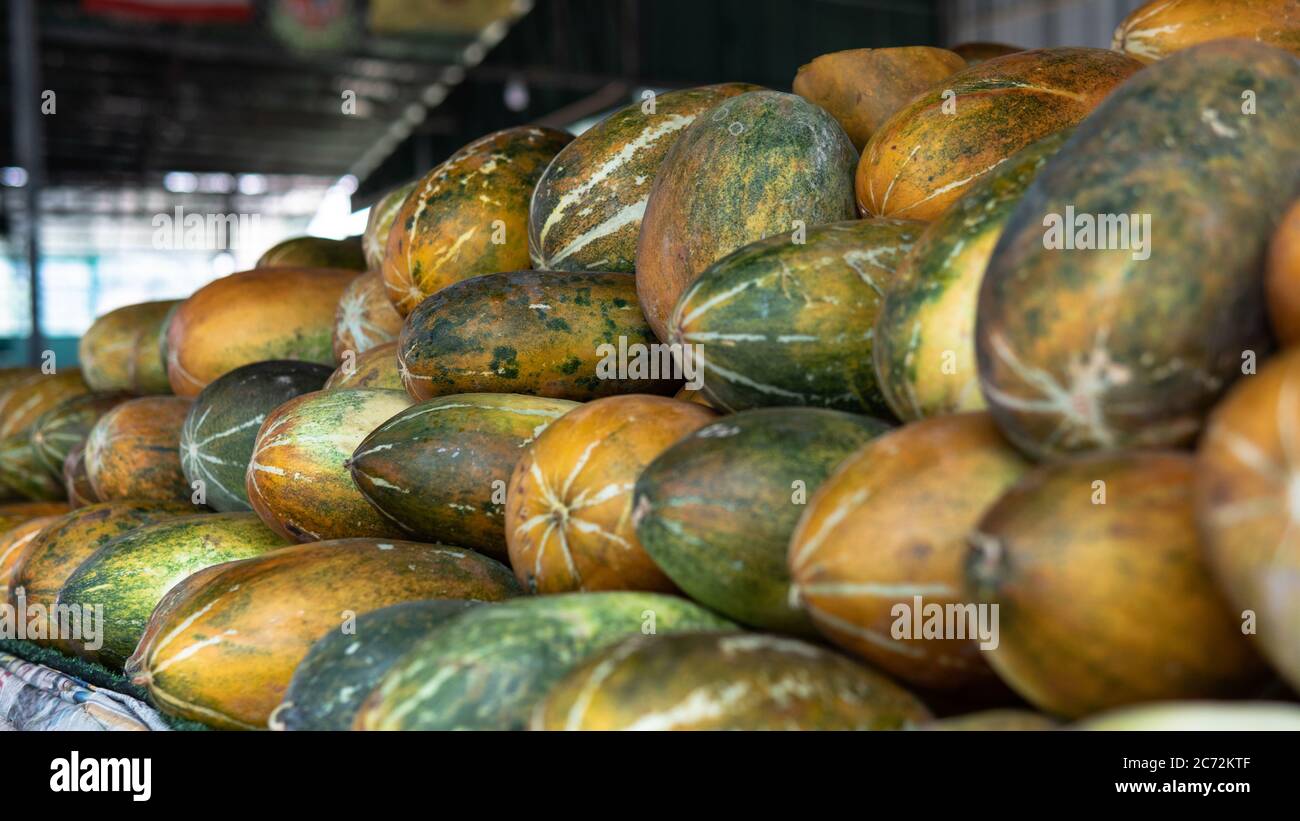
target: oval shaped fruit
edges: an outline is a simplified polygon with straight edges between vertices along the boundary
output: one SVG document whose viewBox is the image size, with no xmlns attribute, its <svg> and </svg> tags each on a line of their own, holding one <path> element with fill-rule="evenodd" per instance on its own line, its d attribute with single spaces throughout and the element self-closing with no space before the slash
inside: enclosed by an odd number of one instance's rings
<svg viewBox="0 0 1300 821">
<path fill-rule="evenodd" d="M 1033 179 L 1073 131 L 1066 130 L 1034 142 L 977 182 L 922 232 L 909 253 L 903 258 L 879 308 L 872 341 L 873 362 L 878 386 L 894 415 L 908 421 L 951 413 L 983 410 L 975 351 L 975 324 L 979 290 L 988 262 L 1012 212 Z"/>
<path fill-rule="evenodd" d="M 302 542 L 358 536 L 384 537 L 401 533 L 400 529 L 377 511 L 355 485 L 346 465 L 353 452 L 371 431 L 412 404 L 410 399 L 399 391 L 357 389 L 313 392 L 291 399 L 269 414 L 260 428 L 246 475 L 247 493 L 252 506 L 270 528 L 290 538 Z"/>
<path fill-rule="evenodd" d="M 722 100 L 762 87 L 743 83 L 724 83 L 656 94 L 650 112 L 643 101 L 628 104 L 581 134 L 558 152 L 538 181 L 531 197 L 529 224 L 529 249 L 533 267 L 540 270 L 634 272 L 637 239 L 651 184 L 667 152 L 686 127 Z"/>
<path fill-rule="evenodd" d="M 276 359 L 299 360 L 333 366 L 332 340 L 335 314 L 344 291 L 357 275 L 355 271 L 335 269 L 265 268 L 237 273 L 217 280 L 201 288 L 177 309 L 168 329 L 169 376 L 173 390 L 180 396 L 194 397 L 215 379 L 243 365 Z"/>
<path fill-rule="evenodd" d="M 1297 200 L 1284 215 L 1271 240 L 1266 270 L 1266 289 L 1267 309 L 1272 328 L 1277 339 L 1284 347 L 1300 341 L 1300 200 Z"/>
<path fill-rule="evenodd" d="M 152 700 L 168 713 L 223 728 L 262 729 L 287 688 L 294 671 L 317 639 L 359 614 L 406 601 L 433 599 L 501 600 L 518 593 L 510 570 L 485 556 L 459 548 L 402 541 L 385 542 L 368 539 L 347 539 L 283 548 L 212 569 L 202 584 L 185 589 L 185 599 L 161 604 L 127 666 L 136 684 L 147 686 Z"/>
<path fill-rule="evenodd" d="M 669 316 L 680 295 L 704 269 L 736 249 L 767 236 L 797 229 L 796 220 L 806 227 L 855 217 L 851 180 L 858 153 L 831 114 L 797 96 L 764 90 L 728 98 L 695 121 L 673 144 L 654 179 L 641 224 L 636 261 L 637 293 L 649 324 L 660 339 L 667 338 Z"/>
<path fill-rule="evenodd" d="M 1010 54 L 1016 53 L 1025 50 L 1018 47 L 1000 43 L 975 41 L 958 44 L 951 47 L 951 51 L 962 57 L 968 65 L 973 65 Z"/>
<path fill-rule="evenodd" d="M 362 235 L 362 242 L 366 265 L 370 272 L 377 273 L 381 271 L 389 234 L 399 211 L 408 195 L 414 190 L 416 183 L 412 181 L 389 192 L 379 199 L 370 211 L 365 229 Z"/>
<path fill-rule="evenodd" d="M 346 355 L 344 362 L 333 372 L 325 383 L 323 390 L 354 389 L 360 388 L 392 390 L 401 391 L 405 390 L 398 354 L 398 342 L 392 341 L 374 347 L 356 356 L 354 360 L 348 361 Z"/>
<path fill-rule="evenodd" d="M 798 236 L 784 233 L 746 246 L 708 267 L 682 295 L 669 320 L 671 342 L 691 346 L 693 364 L 700 372 L 706 394 L 716 406 L 728 412 L 766 406 L 811 406 L 872 413 L 888 413 L 871 362 L 873 328 L 883 295 L 890 289 L 896 268 L 925 225 L 905 220 L 864 219 L 812 227 Z"/>
<path fill-rule="evenodd" d="M 314 643 L 295 671 L 282 701 L 269 718 L 269 729 L 295 731 L 349 731 L 364 700 L 395 662 L 435 628 L 481 603 L 467 600 L 431 600 L 401 603 L 366 613 L 356 619 L 355 632 L 331 631 Z"/>
<path fill-rule="evenodd" d="M 950 75 L 967 67 L 967 61 L 953 51 L 925 46 L 853 49 L 821 55 L 808 64 L 800 66 L 793 82 L 793 92 L 832 113 L 860 152 L 872 134 L 897 110 Z"/>
<path fill-rule="evenodd" d="M 269 248 L 257 261 L 256 268 L 282 267 L 332 269 L 345 269 L 355 271 L 366 271 L 366 262 L 360 238 L 354 237 L 340 240 L 311 236 L 302 236 L 286 239 Z"/>
<path fill-rule="evenodd" d="M 11 590 L 17 588 L 17 572 L 25 562 L 28 550 L 42 530 L 59 519 L 59 515 L 47 515 L 29 519 L 6 529 L 0 536 L 0 606 L 17 603 L 11 597 Z"/>
<path fill-rule="evenodd" d="M 670 592 L 675 588 L 640 546 L 632 522 L 632 486 L 645 466 L 670 445 L 717 416 L 704 406 L 662 397 L 635 395 L 594 400 L 571 411 L 541 432 L 515 464 L 506 499 L 505 529 L 511 565 L 524 588 L 535 593 L 625 589 Z"/>
<path fill-rule="evenodd" d="M 67 495 L 70 508 L 74 509 L 101 502 L 90 481 L 85 462 L 85 448 L 84 443 L 75 446 L 69 453 L 65 461 L 62 474 L 64 487 Z"/>
<path fill-rule="evenodd" d="M 1269 702 L 1255 701 L 1244 703 L 1204 701 L 1182 701 L 1122 708 L 1091 716 L 1070 729 L 1102 731 L 1150 731 L 1163 732 L 1178 731 L 1205 732 L 1300 731 L 1300 706 L 1290 702 Z"/>
<path fill-rule="evenodd" d="M 550 160 L 573 138 L 568 132 L 525 125 L 489 134 L 463 147 L 421 179 L 404 202 L 390 231 L 382 270 L 389 297 L 397 311 L 405 317 L 427 297 L 459 281 L 482 274 L 521 269 L 528 267 L 528 209 L 533 190 Z"/>
<path fill-rule="evenodd" d="M 130 394 L 123 392 L 96 393 L 70 397 L 42 415 L 31 428 L 30 439 L 34 454 L 44 467 L 55 476 L 61 476 L 63 466 L 71 450 L 78 445 L 84 445 L 91 429 L 100 417 L 110 410 L 131 398 Z"/>
<path fill-rule="evenodd" d="M 1300 60 L 1270 47 L 1239 41 L 1224 41 L 1195 47 L 1144 69 L 1089 117 L 1034 180 L 1009 219 L 982 281 L 976 327 L 977 358 L 984 398 L 1003 432 L 1026 453 L 1042 458 L 1071 451 L 1173 446 L 1189 441 L 1224 388 L 1242 373 L 1244 352 L 1266 353 L 1270 346 L 1263 304 L 1262 262 L 1271 231 L 1300 184 Z M 1242 88 L 1276 102 L 1249 116 L 1242 111 Z"/>
<path fill-rule="evenodd" d="M 29 367 L 4 367 L 0 369 L 0 395 L 9 388 L 21 382 L 34 375 L 38 375 L 40 372 L 37 368 Z"/>
<path fill-rule="evenodd" d="M 1223 697 L 1241 693 L 1259 679 L 1264 670 L 1211 578 L 1193 517 L 1193 459 L 1173 452 L 1136 452 L 1123 455 L 1096 455 L 1043 466 L 1029 473 L 988 510 L 972 534 L 966 573 L 973 601 L 999 607 L 998 643 L 984 655 L 1004 682 L 1035 706 L 1059 716 L 1078 717 L 1114 707 L 1146 701 Z"/>
<path fill-rule="evenodd" d="M 273 360 L 242 366 L 220 377 L 204 388 L 188 411 L 179 438 L 180 464 L 189 488 L 201 481 L 207 505 L 221 512 L 252 510 L 245 481 L 260 426 L 268 414 L 292 398 L 321 389 L 330 371 L 320 364 L 282 360 Z"/>
<path fill-rule="evenodd" d="M 56 604 L 79 607 L 84 614 L 96 607 L 107 616 L 95 648 L 82 641 L 62 641 L 59 646 L 67 652 L 91 659 L 111 668 L 120 668 L 138 645 L 152 611 L 168 591 L 184 578 L 209 566 L 252 557 L 288 545 L 288 541 L 265 526 L 256 515 L 250 512 L 194 515 L 141 526 L 101 546 L 71 574 L 59 590 Z"/>
<path fill-rule="evenodd" d="M 15 496 L 34 501 L 54 501 L 62 498 L 62 487 L 38 459 L 27 432 L 0 438 L 0 486 Z"/>
<path fill-rule="evenodd" d="M 841 463 L 811 498 L 788 544 L 793 593 L 824 636 L 898 679 L 931 689 L 962 689 L 995 683 L 994 675 L 982 658 L 979 642 L 991 639 L 978 631 L 988 625 L 962 616 L 963 637 L 919 634 L 913 629 L 928 606 L 964 606 L 965 538 L 986 509 L 1029 468 L 1028 463 L 1003 439 L 986 413 L 940 417 L 910 424 L 877 437 Z"/>
<path fill-rule="evenodd" d="M 1054 48 L 1021 52 L 990 60 L 957 72 L 908 103 L 877 131 L 863 151 L 856 175 L 857 204 L 864 214 L 923 220 L 935 220 L 976 181 L 1032 142 L 1081 122 L 1120 83 L 1143 67 L 1139 62 L 1110 50 L 1085 48 Z"/>
<path fill-rule="evenodd" d="M 842 460 L 889 427 L 873 418 L 829 410 L 805 408 L 774 408 L 747 411 L 726 417 L 693 432 L 659 455 L 636 479 L 633 520 L 641 545 L 665 574 L 693 599 L 739 622 L 774 631 L 813 634 L 807 614 L 790 603 L 790 578 L 786 557 L 788 544 L 806 501 Z"/>
<path fill-rule="evenodd" d="M 510 394 L 463 394 L 429 400 L 407 408 L 373 430 L 356 449 L 347 465 L 358 488 L 383 515 L 416 538 L 465 546 L 504 560 L 507 556 L 504 495 L 514 467 L 529 444 L 550 424 L 579 405 L 571 401 Z"/>
<path fill-rule="evenodd" d="M 0 504 L 0 533 L 32 519 L 50 515 L 61 515 L 68 512 L 68 506 L 61 502 L 50 502 L 39 501 L 35 502 L 21 502 Z"/>
<path fill-rule="evenodd" d="M 78 361 L 87 383 L 94 391 L 124 391 L 137 394 L 168 394 L 171 390 L 158 341 L 171 311 L 180 300 L 139 303 L 116 309 L 97 318 L 78 342 Z"/>
<path fill-rule="evenodd" d="M 50 610 L 56 601 L 59 590 L 80 565 L 106 543 L 143 525 L 194 514 L 195 508 L 185 503 L 129 501 L 97 504 L 66 513 L 42 529 L 27 549 L 25 559 L 13 574 L 12 588 L 22 588 L 27 603 L 29 623 L 38 633 L 29 628 L 28 637 L 42 644 L 54 644 L 54 633 L 51 629 Z"/>
<path fill-rule="evenodd" d="M 530 728 L 542 730 L 903 730 L 931 718 L 928 709 L 914 696 L 876 672 L 816 646 L 792 639 L 749 633 L 686 633 L 660 636 L 634 636 L 593 656 L 562 679 L 535 709 Z"/>
<path fill-rule="evenodd" d="M 85 445 L 85 457 L 87 473 L 97 497 L 106 501 L 128 500 L 186 501 L 190 499 L 193 490 L 182 470 L 179 449 L 181 431 L 192 404 L 190 399 L 169 396 L 141 398 L 122 403 L 100 417 L 91 430 Z"/>
<path fill-rule="evenodd" d="M 452 286 L 424 301 L 408 318 L 399 337 L 398 353 L 407 390 L 416 400 L 456 393 L 511 392 L 582 401 L 619 393 L 673 393 L 681 382 L 676 368 L 663 369 L 672 362 L 645 346 L 658 342 L 640 310 L 634 275 L 619 273 L 561 273 L 521 271 L 484 275 Z"/>
<path fill-rule="evenodd" d="M 1294 0 L 1235 0 L 1227 4 L 1220 0 L 1151 0 L 1130 13 L 1115 30 L 1112 47 L 1144 62 L 1160 60 L 1175 52 L 1207 41 L 1228 38 L 1243 38 L 1282 48 L 1300 56 L 1300 8 Z"/>
<path fill-rule="evenodd" d="M 1300 409 L 1300 349 L 1290 349 L 1264 364 L 1258 373 L 1238 382 L 1211 415 L 1197 453 L 1197 514 L 1211 569 L 1236 611 L 1255 613 L 1254 643 L 1292 687 L 1300 684 L 1300 545 L 1293 536 L 1300 513 L 1295 489 L 1300 486 L 1300 434 L 1295 427 Z"/>
<path fill-rule="evenodd" d="M 358 712 L 354 728 L 366 730 L 524 729 L 535 705 L 571 669 L 595 653 L 652 625 L 656 634 L 733 628 L 730 623 L 684 599 L 652 593 L 609 592 L 520 598 L 487 608 L 477 608 L 436 629 L 395 663 Z"/>
<path fill-rule="evenodd" d="M 395 341 L 402 325 L 402 316 L 392 307 L 379 272 L 373 271 L 357 276 L 344 291 L 340 299 L 336 313 L 332 339 L 332 348 L 335 362 L 342 362 L 347 351 L 356 356 L 383 344 Z"/>
<path fill-rule="evenodd" d="M 66 399 L 91 392 L 78 368 L 69 368 L 50 374 L 37 372 L 19 380 L 0 393 L 0 438 L 28 432 L 42 414 L 50 410 Z"/>
<path fill-rule="evenodd" d="M 1059 729 L 1059 723 L 1045 715 L 1028 710 L 1008 709 L 993 709 L 938 719 L 922 725 L 916 729 L 930 731 L 1041 731 Z"/>
</svg>

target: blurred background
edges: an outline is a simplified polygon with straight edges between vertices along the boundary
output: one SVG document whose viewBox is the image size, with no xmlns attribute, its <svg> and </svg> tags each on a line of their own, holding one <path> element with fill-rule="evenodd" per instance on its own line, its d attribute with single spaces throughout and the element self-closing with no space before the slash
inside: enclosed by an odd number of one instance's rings
<svg viewBox="0 0 1300 821">
<path fill-rule="evenodd" d="M 75 359 L 76 339 L 98 314 L 144 300 L 183 297 L 213 278 L 249 267 L 268 246 L 297 233 L 339 238 L 361 232 L 369 206 L 385 192 L 424 173 L 464 143 L 496 129 L 532 121 L 579 132 L 649 88 L 658 90 L 740 79 L 787 91 L 798 66 L 825 52 L 852 48 L 996 41 L 1027 48 L 1069 44 L 1108 47 L 1116 25 L 1140 0 L 7 0 L 0 31 L 7 57 L 0 65 L 0 85 L 7 93 L 0 130 L 0 366 L 18 364 L 49 348 L 65 363 Z"/>
</svg>

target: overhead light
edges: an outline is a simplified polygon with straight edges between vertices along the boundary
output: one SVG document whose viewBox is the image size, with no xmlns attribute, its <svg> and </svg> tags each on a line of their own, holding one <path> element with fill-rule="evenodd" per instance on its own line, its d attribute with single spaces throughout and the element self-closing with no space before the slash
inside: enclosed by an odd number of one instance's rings
<svg viewBox="0 0 1300 821">
<path fill-rule="evenodd" d="M 13 166 L 0 168 L 0 183 L 7 187 L 19 188 L 25 186 L 28 181 L 28 174 L 25 168 Z"/>
<path fill-rule="evenodd" d="M 228 193 L 234 190 L 235 180 L 233 176 L 223 173 L 206 173 L 199 176 L 198 181 L 198 190 L 205 193 Z"/>
<path fill-rule="evenodd" d="M 163 182 L 164 188 L 169 191 L 175 193 L 192 193 L 196 191 L 198 187 L 198 179 L 195 174 L 187 172 L 169 172 L 164 175 Z"/>
<path fill-rule="evenodd" d="M 528 108 L 530 100 L 529 88 L 521 79 L 512 76 L 505 85 L 503 96 L 505 105 L 510 111 L 521 112 Z"/>
<path fill-rule="evenodd" d="M 268 189 L 268 182 L 265 176 L 258 174 L 244 174 L 239 176 L 238 181 L 238 189 L 242 194 L 249 195 L 259 195 L 265 193 Z"/>
<path fill-rule="evenodd" d="M 447 87 L 440 83 L 436 83 L 427 87 L 423 94 L 423 101 L 430 107 L 436 107 L 447 97 Z"/>
</svg>

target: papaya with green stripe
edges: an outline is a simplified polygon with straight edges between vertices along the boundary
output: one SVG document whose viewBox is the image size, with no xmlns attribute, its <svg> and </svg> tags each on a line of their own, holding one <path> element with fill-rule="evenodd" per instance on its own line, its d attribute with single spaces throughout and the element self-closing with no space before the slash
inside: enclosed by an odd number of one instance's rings
<svg viewBox="0 0 1300 821">
<path fill-rule="evenodd" d="M 87 440 L 91 429 L 101 416 L 131 398 L 130 393 L 116 392 L 99 392 L 72 397 L 62 402 L 41 416 L 31 430 L 30 441 L 37 459 L 55 476 L 61 476 L 64 463 L 72 449 Z"/>
</svg>

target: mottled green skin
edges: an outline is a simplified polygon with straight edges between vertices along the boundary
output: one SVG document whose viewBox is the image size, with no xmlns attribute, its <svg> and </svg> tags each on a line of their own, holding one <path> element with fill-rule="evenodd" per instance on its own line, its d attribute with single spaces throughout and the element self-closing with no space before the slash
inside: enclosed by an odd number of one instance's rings
<svg viewBox="0 0 1300 821">
<path fill-rule="evenodd" d="M 533 708 L 559 679 L 588 657 L 623 638 L 653 629 L 656 633 L 728 629 L 734 625 L 685 599 L 651 593 L 605 592 L 522 598 L 467 613 L 429 635 L 393 666 L 359 711 L 355 726 L 359 729 L 445 730 L 449 729 L 524 730 Z"/>
<path fill-rule="evenodd" d="M 79 566 L 59 590 L 57 604 L 101 607 L 105 615 L 101 647 L 94 652 L 76 642 L 70 642 L 69 650 L 118 670 L 137 647 L 153 609 L 170 589 L 187 577 L 209 566 L 252 557 L 291 543 L 265 526 L 253 512 L 194 515 L 140 527 L 103 545 Z"/>
<path fill-rule="evenodd" d="M 1069 128 L 1031 144 L 978 181 L 938 219 L 928 225 L 898 268 L 897 274 L 883 300 L 874 329 L 874 370 L 886 402 L 897 417 L 907 421 L 985 408 L 979 389 L 975 356 L 974 329 L 980 282 L 999 237 L 1022 195 L 1050 157 L 1055 155 L 1074 130 Z"/>
<path fill-rule="evenodd" d="M 794 95 L 763 90 L 746 93 L 724 101 L 691 125 L 672 146 L 655 178 L 642 221 L 636 260 L 638 292 L 652 328 L 662 337 L 667 335 L 667 320 L 679 296 L 706 267 L 749 242 L 796 229 L 795 220 L 809 226 L 856 217 L 852 177 L 859 156 L 845 132 L 828 112 Z"/>
<path fill-rule="evenodd" d="M 370 271 L 376 272 L 381 270 L 389 232 L 406 198 L 417 185 L 414 181 L 388 192 L 372 207 L 362 239 L 362 243 L 367 266 Z"/>
<path fill-rule="evenodd" d="M 54 476 L 61 476 L 64 463 L 69 452 L 76 446 L 85 442 L 95 422 L 105 413 L 125 401 L 132 398 L 131 394 L 123 392 L 85 394 L 65 400 L 41 416 L 31 430 L 30 439 L 33 452 L 40 463 Z"/>
<path fill-rule="evenodd" d="M 428 400 L 406 410 L 376 428 L 357 448 L 348 464 L 356 485 L 382 513 L 418 540 L 462 545 L 506 561 L 507 547 L 504 520 L 504 492 L 524 448 L 552 422 L 579 405 L 575 402 L 514 394 L 462 394 Z"/>
<path fill-rule="evenodd" d="M 1300 185 L 1300 58 L 1247 41 L 1218 41 L 1183 51 L 1140 72 L 1104 102 L 1039 174 L 1010 218 L 985 275 L 979 299 L 976 339 L 981 388 L 997 423 L 1015 444 L 1034 457 L 1050 457 L 1073 451 L 1180 445 L 1195 436 L 1209 407 L 1241 372 L 1245 350 L 1262 357 L 1271 348 L 1264 305 L 1262 262 L 1271 231 Z M 1045 214 L 1064 214 L 1068 204 L 1080 214 L 1152 214 L 1151 259 L 1137 262 L 1128 251 L 1044 249 Z M 1242 113 L 1244 90 L 1254 91 L 1259 108 L 1252 116 Z"/>
<path fill-rule="evenodd" d="M 532 730 L 893 730 L 909 728 L 930 718 L 930 713 L 916 697 L 875 671 L 835 653 L 801 641 L 753 633 L 686 633 L 662 636 L 634 636 L 587 660 L 555 686 L 533 714 Z"/>
<path fill-rule="evenodd" d="M 181 467 L 190 486 L 197 481 L 203 481 L 208 505 L 219 512 L 250 511 L 245 476 L 260 426 L 268 414 L 285 402 L 299 395 L 321 389 L 331 372 L 329 367 L 314 363 L 285 360 L 270 360 L 240 367 L 215 380 L 200 392 L 186 418 L 180 437 Z"/>
<path fill-rule="evenodd" d="M 876 419 L 825 409 L 801 408 L 772 408 L 740 412 L 699 429 L 661 454 L 641 474 L 634 489 L 633 516 L 639 543 L 664 572 L 691 598 L 747 625 L 774 631 L 813 635 L 813 627 L 806 614 L 789 603 L 788 541 L 811 495 L 840 462 L 890 426 Z"/>
<path fill-rule="evenodd" d="M 351 729 L 356 715 L 365 699 L 392 666 L 420 640 L 441 624 L 485 602 L 452 599 L 409 602 L 390 606 L 358 616 L 352 632 L 332 630 L 317 641 L 296 669 L 282 702 L 273 715 L 270 724 L 272 730 L 305 731 L 346 731 Z"/>
<path fill-rule="evenodd" d="M 680 380 L 600 379 L 597 369 L 603 355 L 597 351 L 605 343 L 616 347 L 623 336 L 628 346 L 657 342 L 639 307 L 633 275 L 622 273 L 563 273 L 519 271 L 479 276 L 444 289 L 422 303 L 405 321 L 397 345 L 407 391 L 416 400 L 457 393 L 493 392 L 519 393 L 581 401 L 628 393 L 673 394 L 680 386 Z"/>
<path fill-rule="evenodd" d="M 747 83 L 724 83 L 669 92 L 655 96 L 653 113 L 646 110 L 649 101 L 639 100 L 626 106 L 575 138 L 555 156 L 538 182 L 531 199 L 529 223 L 529 251 L 533 266 L 540 270 L 634 272 L 637 241 L 642 216 L 656 172 L 674 142 L 695 119 L 726 98 L 762 88 Z"/>
<path fill-rule="evenodd" d="M 310 236 L 288 238 L 268 249 L 259 259 L 254 268 L 286 266 L 316 268 L 338 268 L 362 271 L 366 270 L 366 261 L 360 238 L 355 237 L 339 240 Z"/>
<path fill-rule="evenodd" d="M 16 496 L 33 501 L 53 501 L 63 498 L 63 489 L 60 483 L 54 480 L 38 457 L 26 432 L 0 438 L 0 488 L 8 489 Z"/>
<path fill-rule="evenodd" d="M 906 220 L 868 219 L 828 224 L 808 229 L 798 244 L 788 232 L 747 245 L 707 268 L 682 296 L 669 320 L 671 341 L 700 347 L 705 392 L 713 406 L 729 411 L 768 406 L 809 406 L 888 415 L 871 360 L 873 326 L 884 295 L 891 287 L 898 264 L 920 234 L 925 224 Z"/>
</svg>

